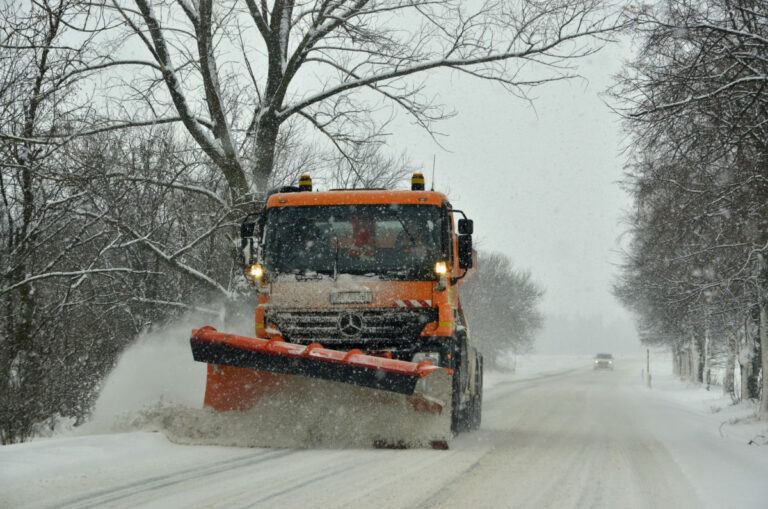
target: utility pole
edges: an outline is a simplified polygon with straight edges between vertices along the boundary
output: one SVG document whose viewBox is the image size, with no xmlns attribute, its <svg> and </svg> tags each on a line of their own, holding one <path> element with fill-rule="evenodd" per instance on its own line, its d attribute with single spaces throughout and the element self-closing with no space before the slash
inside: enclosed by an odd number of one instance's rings
<svg viewBox="0 0 768 509">
<path fill-rule="evenodd" d="M 646 366 L 647 380 L 647 384 L 648 388 L 652 388 L 652 382 L 650 370 L 650 351 L 648 347 L 647 352 L 647 362 Z"/>
</svg>

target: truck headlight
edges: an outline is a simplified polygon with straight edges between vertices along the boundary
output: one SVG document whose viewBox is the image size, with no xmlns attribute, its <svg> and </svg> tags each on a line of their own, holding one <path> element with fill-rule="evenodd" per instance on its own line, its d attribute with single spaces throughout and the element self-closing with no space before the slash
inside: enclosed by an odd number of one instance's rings
<svg viewBox="0 0 768 509">
<path fill-rule="evenodd" d="M 263 267 L 259 264 L 249 265 L 246 271 L 246 277 L 252 280 L 257 281 L 263 276 L 264 272 Z"/>
<path fill-rule="evenodd" d="M 436 263 L 435 268 L 435 273 L 441 276 L 447 274 L 447 266 L 446 262 L 442 261 Z"/>
</svg>

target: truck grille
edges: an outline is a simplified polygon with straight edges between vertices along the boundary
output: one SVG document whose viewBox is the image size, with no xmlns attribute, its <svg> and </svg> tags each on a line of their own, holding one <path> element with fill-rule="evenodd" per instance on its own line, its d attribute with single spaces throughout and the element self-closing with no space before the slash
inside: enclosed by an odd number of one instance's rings
<svg viewBox="0 0 768 509">
<path fill-rule="evenodd" d="M 420 334 L 426 324 L 438 320 L 438 310 L 434 308 L 405 309 L 401 308 L 367 309 L 353 309 L 338 310 L 273 310 L 266 313 L 266 322 L 275 324 L 288 342 L 305 343 L 316 341 L 322 343 L 378 343 L 382 341 L 389 343 L 409 342 Z"/>
</svg>

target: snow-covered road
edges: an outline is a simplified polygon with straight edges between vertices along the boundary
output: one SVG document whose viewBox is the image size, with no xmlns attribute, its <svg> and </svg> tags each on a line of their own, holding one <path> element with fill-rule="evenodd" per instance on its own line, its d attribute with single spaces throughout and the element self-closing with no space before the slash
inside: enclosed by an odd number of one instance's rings
<svg viewBox="0 0 768 509">
<path fill-rule="evenodd" d="M 601 508 L 768 507 L 768 449 L 720 437 L 711 420 L 644 387 L 639 380 L 640 363 L 629 363 L 614 372 L 597 372 L 584 368 L 496 384 L 486 391 L 482 430 L 456 438 L 448 451 L 418 450 L 327 450 L 271 449 L 175 445 L 158 433 L 132 433 L 55 438 L 0 448 L 0 507 L 50 507 L 73 508 L 98 507 L 281 507 L 462 507 Z"/>
</svg>

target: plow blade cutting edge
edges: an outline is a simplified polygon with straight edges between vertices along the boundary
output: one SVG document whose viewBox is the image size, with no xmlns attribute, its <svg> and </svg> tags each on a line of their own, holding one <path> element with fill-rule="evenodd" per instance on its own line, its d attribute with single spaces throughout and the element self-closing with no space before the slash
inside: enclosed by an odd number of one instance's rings
<svg viewBox="0 0 768 509">
<path fill-rule="evenodd" d="M 286 342 L 279 338 L 269 340 L 219 332 L 210 327 L 193 330 L 190 342 L 195 361 L 208 363 L 208 380 L 206 388 L 205 404 L 217 410 L 248 410 L 266 396 L 294 394 L 301 405 L 316 404 L 319 396 L 335 395 L 327 401 L 351 407 L 364 407 L 363 412 L 380 411 L 380 421 L 388 422 L 386 431 L 382 436 L 385 445 L 429 445 L 442 448 L 450 437 L 452 370 L 436 366 L 429 361 L 417 363 L 366 355 L 359 350 L 343 351 L 327 349 L 316 343 L 306 346 Z M 393 426 L 403 428 L 396 432 Z"/>
</svg>

